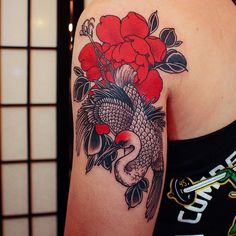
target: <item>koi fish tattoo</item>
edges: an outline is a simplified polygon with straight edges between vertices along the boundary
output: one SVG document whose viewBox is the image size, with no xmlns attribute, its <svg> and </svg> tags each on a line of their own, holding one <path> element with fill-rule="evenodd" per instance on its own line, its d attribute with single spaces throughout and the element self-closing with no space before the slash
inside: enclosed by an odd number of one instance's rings
<svg viewBox="0 0 236 236">
<path fill-rule="evenodd" d="M 111 173 L 120 184 L 126 188 L 124 195 L 128 208 L 134 208 L 142 202 L 144 192 L 148 192 L 145 217 L 148 221 L 152 219 L 156 211 L 160 198 L 163 181 L 163 172 L 164 168 L 162 135 L 165 125 L 165 114 L 162 107 L 155 107 L 154 103 L 158 101 L 163 88 L 163 82 L 159 70 L 172 74 L 187 71 L 187 62 L 183 54 L 175 49 L 181 45 L 183 41 L 178 41 L 174 28 L 165 28 L 160 31 L 159 37 L 152 35 L 159 27 L 159 20 L 157 12 L 152 13 L 148 20 L 136 12 L 129 12 L 127 16 L 122 19 L 113 15 L 102 16 L 95 29 L 95 18 L 86 19 L 81 28 L 80 36 L 88 38 L 89 42 L 82 49 L 78 57 L 81 67 L 75 66 L 74 71 L 76 78 L 73 89 L 73 98 L 75 102 L 82 102 L 81 108 L 78 110 L 76 124 L 76 147 L 78 156 L 82 147 L 87 157 L 86 173 L 90 172 L 95 166 L 100 166 Z M 150 167 L 154 173 L 150 188 L 148 180 L 145 176 Z M 95 33 L 100 42 L 95 42 L 93 38 Z"/>
</svg>

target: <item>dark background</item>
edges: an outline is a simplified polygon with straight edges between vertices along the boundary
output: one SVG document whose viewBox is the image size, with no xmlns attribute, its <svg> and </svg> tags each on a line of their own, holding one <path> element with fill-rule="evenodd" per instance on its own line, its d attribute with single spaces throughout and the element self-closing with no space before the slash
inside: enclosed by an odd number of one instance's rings
<svg viewBox="0 0 236 236">
<path fill-rule="evenodd" d="M 73 131 L 72 124 L 72 115 L 70 95 L 70 77 L 71 69 L 72 47 L 71 37 L 74 38 L 75 31 L 78 19 L 84 8 L 83 0 L 77 0 L 72 2 L 64 0 L 58 0 L 58 59 L 57 63 L 58 67 L 57 69 L 58 77 L 58 86 L 57 90 L 58 98 L 57 129 L 58 133 L 57 137 L 58 151 L 57 149 L 58 157 L 58 236 L 62 236 L 64 233 L 64 229 L 66 213 L 67 200 L 69 188 L 70 170 L 71 170 L 72 158 Z M 73 24 L 73 31 L 70 33 L 68 30 L 68 25 L 72 22 Z M 68 157 L 69 155 L 69 159 L 64 157 Z"/>
</svg>

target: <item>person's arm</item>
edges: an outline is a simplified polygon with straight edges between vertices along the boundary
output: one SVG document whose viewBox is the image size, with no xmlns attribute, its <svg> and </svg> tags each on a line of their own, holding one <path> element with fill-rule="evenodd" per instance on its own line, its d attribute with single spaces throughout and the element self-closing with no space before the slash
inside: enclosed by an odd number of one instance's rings
<svg viewBox="0 0 236 236">
<path fill-rule="evenodd" d="M 143 0 L 132 4 L 123 1 L 98 1 L 89 7 L 83 14 L 78 22 L 73 55 L 72 72 L 72 83 L 74 126 L 74 156 L 65 232 L 65 236 L 80 235 L 84 236 L 93 235 L 111 236 L 122 235 L 143 235 L 151 235 L 153 230 L 160 203 L 164 180 L 166 165 L 166 146 L 167 142 L 166 127 L 166 103 L 168 95 L 168 86 L 163 77 L 176 73 L 180 73 L 186 69 L 186 61 L 183 55 L 177 51 L 176 47 L 182 43 L 177 40 L 173 27 L 162 23 L 163 28 L 159 26 L 162 20 L 158 14 L 154 4 L 143 4 Z"/>
</svg>

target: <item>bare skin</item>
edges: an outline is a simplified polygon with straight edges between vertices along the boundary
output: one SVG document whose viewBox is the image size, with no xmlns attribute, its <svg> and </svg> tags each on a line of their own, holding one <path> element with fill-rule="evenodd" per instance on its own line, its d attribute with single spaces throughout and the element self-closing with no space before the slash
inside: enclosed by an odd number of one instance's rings
<svg viewBox="0 0 236 236">
<path fill-rule="evenodd" d="M 123 18 L 131 10 L 142 14 L 146 18 L 156 9 L 160 18 L 160 29 L 169 26 L 175 28 L 179 38 L 184 42 L 180 50 L 186 56 L 188 63 L 188 71 L 181 74 L 166 75 L 163 71 L 159 73 L 163 79 L 163 89 L 162 94 L 156 106 L 162 106 L 166 113 L 167 125 L 163 133 L 163 149 L 164 163 L 166 162 L 167 140 L 176 140 L 194 138 L 214 131 L 223 127 L 236 119 L 236 58 L 235 54 L 236 48 L 236 29 L 234 24 L 236 20 L 236 8 L 232 2 L 220 0 L 214 3 L 210 0 L 204 1 L 193 0 L 184 2 L 171 0 L 149 1 L 144 2 L 140 0 L 133 2 L 109 0 L 97 0 L 83 13 L 79 22 L 75 40 L 73 66 L 78 64 L 77 57 L 81 49 L 87 42 L 84 38 L 80 38 L 79 29 L 84 20 L 92 16 L 98 18 L 103 15 L 114 14 Z M 148 223 L 144 220 L 143 215 L 145 211 L 145 206 L 140 206 L 128 211 L 123 201 L 124 190 L 108 173 L 96 168 L 93 174 L 85 175 L 86 158 L 84 152 L 78 158 L 74 149 L 73 169 L 72 173 L 66 225 L 65 236 L 80 235 L 84 236 L 95 235 L 109 236 L 124 235 L 130 236 L 135 235 L 146 236 L 151 235 L 154 227 L 156 214 L 153 220 Z M 81 105 L 73 103 L 74 120 L 76 120 L 77 111 Z M 148 171 L 148 179 L 151 180 L 151 175 Z M 76 80 L 73 75 L 72 83 Z"/>
<path fill-rule="evenodd" d="M 231 1 L 219 1 L 213 4 L 209 1 L 208 5 L 205 1 L 193 1 L 186 2 L 180 11 L 185 12 L 179 14 L 176 23 L 181 25 L 188 19 L 183 30 L 188 45 L 185 45 L 188 53 L 191 66 L 191 70 L 185 76 L 179 80 L 169 80 L 170 91 L 168 102 L 168 113 L 169 117 L 168 124 L 168 138 L 172 140 L 187 139 L 207 134 L 223 127 L 235 120 L 236 116 L 236 76 L 235 72 L 236 60 L 235 54 L 236 48 L 235 39 L 236 41 L 236 29 L 234 25 L 236 18 L 235 12 L 236 8 Z M 177 10 L 170 8 L 171 14 L 176 14 Z M 179 15 L 184 15 L 183 20 Z"/>
</svg>

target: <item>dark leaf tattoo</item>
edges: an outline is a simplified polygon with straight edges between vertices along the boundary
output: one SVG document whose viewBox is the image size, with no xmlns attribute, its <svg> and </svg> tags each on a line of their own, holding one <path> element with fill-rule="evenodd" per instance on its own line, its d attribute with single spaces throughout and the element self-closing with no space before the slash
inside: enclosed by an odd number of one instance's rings
<svg viewBox="0 0 236 236">
<path fill-rule="evenodd" d="M 117 182 L 124 187 L 124 198 L 129 209 L 138 206 L 142 202 L 144 194 L 148 192 L 145 217 L 149 221 L 154 217 L 160 197 L 163 183 L 163 173 L 164 169 L 162 135 L 165 125 L 165 113 L 162 108 L 154 106 L 161 95 L 163 84 L 163 78 L 159 75 L 159 70 L 172 74 L 187 71 L 187 62 L 183 54 L 174 49 L 166 49 L 180 46 L 183 41 L 178 41 L 174 28 L 166 28 L 161 31 L 160 38 L 152 35 L 159 27 L 159 19 L 156 11 L 149 17 L 148 21 L 138 13 L 129 12 L 127 16 L 117 22 L 117 16 L 109 15 L 105 17 L 96 26 L 94 18 L 87 19 L 82 25 L 80 35 L 89 39 L 90 43 L 83 47 L 78 58 L 84 71 L 80 67 L 74 66 L 74 72 L 77 77 L 74 84 L 73 98 L 77 102 L 83 101 L 77 114 L 76 125 L 76 149 L 79 156 L 82 146 L 87 158 L 86 173 L 99 166 L 112 173 Z M 153 172 L 153 178 L 149 187 L 149 182 L 145 176 L 150 167 Z M 100 42 L 94 42 L 93 33 L 96 32 Z M 122 27 L 122 35 L 120 30 Z"/>
<path fill-rule="evenodd" d="M 75 82 L 74 85 L 73 95 L 74 101 L 81 102 L 85 98 L 88 93 L 90 89 L 90 83 L 88 79 L 82 76 L 80 77 L 78 77 Z M 76 72 L 79 72 L 77 69 Z"/>
<path fill-rule="evenodd" d="M 128 206 L 128 208 L 133 208 L 135 207 L 141 203 L 143 198 L 143 194 L 141 190 L 137 187 L 139 186 L 132 186 L 128 188 L 125 194 L 125 199 Z"/>
<path fill-rule="evenodd" d="M 111 137 L 107 135 L 103 135 L 103 146 L 100 152 L 98 158 L 97 156 L 97 160 L 101 159 L 101 156 L 105 154 L 103 153 L 106 153 L 106 155 L 104 159 L 101 163 L 104 169 L 109 170 L 111 173 L 112 169 L 112 164 L 115 160 L 116 159 L 118 154 L 116 150 L 109 152 L 107 152 L 107 151 L 111 145 L 112 145 L 113 141 Z"/>
<path fill-rule="evenodd" d="M 172 47 L 176 46 L 177 38 L 177 36 L 175 32 L 175 29 L 171 28 L 167 28 L 163 29 L 160 33 L 160 39 L 165 43 L 167 47 Z"/>
<path fill-rule="evenodd" d="M 95 157 L 97 156 L 93 155 L 89 155 L 91 156 L 88 156 L 88 159 L 86 167 L 86 172 L 87 174 L 90 170 L 91 172 L 92 167 L 93 168 L 95 161 Z"/>
<path fill-rule="evenodd" d="M 147 179 L 145 178 L 144 178 L 139 182 L 139 186 L 138 186 L 141 191 L 147 192 L 149 187 L 149 183 Z"/>
<path fill-rule="evenodd" d="M 175 45 L 173 46 L 178 47 L 184 42 L 180 41 L 176 41 Z"/>
<path fill-rule="evenodd" d="M 80 77 L 84 77 L 84 73 L 82 69 L 80 67 L 76 66 L 73 68 L 73 70 L 76 76 Z"/>
<path fill-rule="evenodd" d="M 102 147 L 102 136 L 96 132 L 96 130 L 94 126 L 90 133 L 86 143 L 87 144 L 85 150 L 87 151 L 88 155 L 95 155 L 99 153 L 101 151 Z"/>
<path fill-rule="evenodd" d="M 152 13 L 150 17 L 149 16 L 148 24 L 150 32 L 150 34 L 154 33 L 158 28 L 159 24 L 159 19 L 157 14 L 157 10 L 156 12 Z"/>
<path fill-rule="evenodd" d="M 155 67 L 165 72 L 173 74 L 176 73 L 181 73 L 185 71 L 187 71 L 186 66 L 187 66 L 187 62 L 184 56 L 179 52 L 173 49 L 172 49 L 168 51 L 165 59 L 164 62 Z"/>
<path fill-rule="evenodd" d="M 143 192 L 147 192 L 148 190 L 149 184 L 147 179 L 145 178 L 143 178 L 139 183 L 135 185 L 128 188 L 125 194 L 125 199 L 128 206 L 128 208 L 133 208 L 135 207 L 142 202 L 143 196 Z"/>
</svg>

